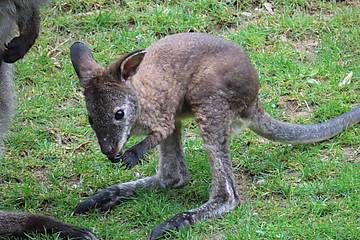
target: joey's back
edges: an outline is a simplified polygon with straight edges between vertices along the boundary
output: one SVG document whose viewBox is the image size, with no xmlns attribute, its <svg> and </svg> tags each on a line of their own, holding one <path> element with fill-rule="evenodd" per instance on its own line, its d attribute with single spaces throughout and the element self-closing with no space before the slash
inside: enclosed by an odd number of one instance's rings
<svg viewBox="0 0 360 240">
<path fill-rule="evenodd" d="M 162 112 L 164 122 L 173 122 L 175 116 L 180 113 L 189 110 L 184 106 L 189 106 L 192 108 L 204 99 L 212 97 L 215 95 L 220 96 L 229 103 L 230 107 L 240 113 L 255 101 L 257 97 L 259 87 L 257 74 L 246 55 L 240 46 L 226 40 L 202 33 L 182 33 L 168 36 L 158 41 L 146 49 L 147 52 L 138 70 L 133 79 L 133 85 L 137 91 L 142 110 L 142 118 L 148 122 L 154 112 Z"/>
</svg>

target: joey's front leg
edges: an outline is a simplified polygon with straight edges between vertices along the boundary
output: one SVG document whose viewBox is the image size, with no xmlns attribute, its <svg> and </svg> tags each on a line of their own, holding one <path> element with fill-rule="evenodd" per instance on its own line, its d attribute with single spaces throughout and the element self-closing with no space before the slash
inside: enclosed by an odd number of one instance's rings
<svg viewBox="0 0 360 240">
<path fill-rule="evenodd" d="M 125 183 L 117 184 L 101 190 L 79 203 L 75 210 L 76 214 L 84 213 L 94 208 L 97 208 L 101 210 L 107 210 L 120 203 L 131 198 L 135 194 L 136 189 L 149 190 L 157 188 L 177 188 L 186 184 L 189 178 L 187 169 L 181 144 L 181 137 L 180 124 L 177 124 L 176 128 L 169 137 L 161 142 L 159 150 L 160 154 L 160 159 L 156 175 Z"/>
<path fill-rule="evenodd" d="M 141 158 L 151 149 L 157 146 L 161 141 L 165 139 L 168 135 L 165 135 L 158 132 L 154 132 L 149 135 L 143 140 L 137 144 L 133 146 L 124 153 L 121 160 L 127 169 L 130 169 L 139 163 Z"/>
</svg>

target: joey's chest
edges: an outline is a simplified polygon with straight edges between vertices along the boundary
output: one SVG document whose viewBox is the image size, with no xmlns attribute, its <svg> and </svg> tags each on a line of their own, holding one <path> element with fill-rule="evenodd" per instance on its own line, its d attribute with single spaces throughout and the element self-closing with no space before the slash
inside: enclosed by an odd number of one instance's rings
<svg viewBox="0 0 360 240">
<path fill-rule="evenodd" d="M 150 131 L 148 127 L 141 124 L 135 123 L 137 124 L 134 124 L 131 130 L 130 135 L 135 136 L 140 136 L 147 135 L 151 132 Z"/>
</svg>

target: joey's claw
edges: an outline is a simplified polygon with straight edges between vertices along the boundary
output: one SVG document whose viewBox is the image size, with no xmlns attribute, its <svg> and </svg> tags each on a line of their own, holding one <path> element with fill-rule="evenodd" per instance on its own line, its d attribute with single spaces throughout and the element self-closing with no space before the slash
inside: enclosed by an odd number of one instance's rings
<svg viewBox="0 0 360 240">
<path fill-rule="evenodd" d="M 190 212 L 183 212 L 185 213 L 180 213 L 175 215 L 175 216 L 160 224 L 156 226 L 154 230 L 152 231 L 150 235 L 149 240 L 153 240 L 157 239 L 163 235 L 164 234 L 172 230 L 178 230 L 183 227 L 188 226 L 194 223 L 193 214 Z"/>
<path fill-rule="evenodd" d="M 3 61 L 9 63 L 13 63 L 20 59 L 24 57 L 25 55 L 29 50 L 32 47 L 33 43 L 26 43 L 23 38 L 19 36 L 14 38 L 6 45 L 5 44 L 6 49 L 5 49 L 3 57 Z"/>
<path fill-rule="evenodd" d="M 92 232 L 88 231 L 84 232 L 86 233 L 81 237 L 81 239 L 88 240 L 98 240 L 98 239 Z"/>
<path fill-rule="evenodd" d="M 113 163 L 119 163 L 117 162 L 121 161 L 121 156 L 122 155 L 118 154 L 114 156 L 112 155 L 108 155 L 108 159 Z"/>
<path fill-rule="evenodd" d="M 139 157 L 137 153 L 133 150 L 127 150 L 122 157 L 122 162 L 128 170 L 129 169 L 130 169 L 139 163 Z"/>
<path fill-rule="evenodd" d="M 111 187 L 106 189 L 101 190 L 85 200 L 80 202 L 76 207 L 74 211 L 75 214 L 81 214 L 87 212 L 93 208 L 97 208 L 103 211 L 105 211 L 109 210 L 115 205 L 120 202 L 121 198 L 119 194 L 119 190 L 115 187 Z"/>
<path fill-rule="evenodd" d="M 72 228 L 70 229 L 64 230 L 60 232 L 60 236 L 65 239 L 70 239 L 87 240 L 98 240 L 98 239 L 90 230 L 83 228 Z"/>
</svg>

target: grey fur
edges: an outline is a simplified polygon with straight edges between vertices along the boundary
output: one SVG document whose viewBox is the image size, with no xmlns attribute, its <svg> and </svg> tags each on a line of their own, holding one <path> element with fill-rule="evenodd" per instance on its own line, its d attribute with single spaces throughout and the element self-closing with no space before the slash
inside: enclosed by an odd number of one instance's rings
<svg viewBox="0 0 360 240">
<path fill-rule="evenodd" d="M 0 157 L 3 152 L 3 141 L 7 132 L 10 122 L 14 114 L 16 105 L 16 95 L 12 80 L 12 64 L 2 63 L 0 66 Z"/>
<path fill-rule="evenodd" d="M 4 50 L 5 44 L 12 36 L 14 30 L 15 20 L 15 6 L 13 2 L 4 0 L 6 1 L 0 1 L 0 95 L 0 158 L 3 153 L 3 141 L 7 132 L 11 119 L 14 114 L 15 108 L 15 92 L 12 81 L 13 73 L 12 66 L 11 64 L 3 63 L 1 61 Z"/>
<path fill-rule="evenodd" d="M 34 24 L 38 25 L 38 19 L 36 15 L 41 4 L 45 2 L 44 0 L 1 0 L 0 3 L 0 148 L 1 146 L 0 155 L 1 157 L 2 153 L 3 141 L 7 132 L 10 122 L 15 110 L 15 98 L 16 100 L 15 92 L 12 81 L 13 76 L 12 73 L 12 65 L 4 62 L 3 61 L 7 54 L 6 44 L 15 36 L 17 26 L 21 24 L 20 35 L 23 34 L 29 30 L 31 32 L 36 29 L 32 26 L 28 25 L 35 21 Z M 38 33 L 33 33 L 32 36 L 36 38 Z M 12 45 L 17 49 L 18 45 Z M 35 17 L 33 16 L 35 11 Z"/>
<path fill-rule="evenodd" d="M 200 33 L 184 33 L 169 36 L 157 41 L 144 51 L 130 54 L 106 68 L 102 68 L 93 58 L 89 49 L 83 43 L 75 43 L 71 48 L 71 58 L 84 90 L 86 104 L 92 127 L 97 134 L 101 150 L 112 160 L 120 160 L 129 168 L 133 167 L 148 150 L 160 144 L 160 160 L 156 175 L 133 181 L 112 186 L 101 191 L 78 204 L 75 213 L 83 213 L 92 208 L 107 210 L 116 204 L 133 196 L 137 187 L 141 187 L 145 189 L 179 187 L 184 185 L 188 180 L 188 172 L 181 149 L 180 138 L 181 133 L 179 123 L 185 116 L 194 116 L 198 125 L 210 160 L 212 175 L 211 189 L 208 201 L 200 207 L 178 214 L 159 225 L 151 232 L 150 239 L 156 239 L 169 230 L 192 224 L 198 220 L 218 216 L 236 207 L 240 201 L 235 183 L 229 150 L 229 139 L 233 128 L 239 125 L 243 128 L 248 126 L 257 133 L 270 139 L 294 143 L 305 143 L 321 141 L 329 138 L 360 121 L 360 105 L 351 111 L 325 123 L 310 125 L 299 125 L 284 123 L 269 117 L 261 107 L 258 99 L 259 83 L 257 74 L 245 53 L 239 46 L 223 39 Z M 118 144 L 120 136 L 127 136 L 129 127 L 131 130 L 130 135 L 142 133 L 146 135 L 144 140 L 125 151 L 121 159 L 115 157 L 121 153 L 124 143 Z M 115 111 L 119 109 L 133 109 L 125 114 L 123 119 L 115 120 Z"/>
<path fill-rule="evenodd" d="M 15 12 L 13 4 L 9 5 L 5 3 L 8 1 L 0 1 L 0 52 L 0 58 L 1 56 L 2 51 L 3 52 L 5 47 L 5 43 L 11 38 L 14 31 L 15 19 L 14 12 Z"/>
<path fill-rule="evenodd" d="M 5 60 L 12 63 L 23 57 L 31 47 L 38 35 L 39 25 L 39 6 L 46 1 L 40 0 L 0 0 L 0 156 L 2 156 L 3 141 L 7 132 L 12 117 L 15 111 L 15 100 L 16 96 L 13 84 L 12 64 L 4 62 Z M 25 234 L 38 233 L 58 233 L 64 239 L 72 238 L 81 239 L 96 240 L 96 238 L 89 230 L 68 225 L 50 217 L 25 213 L 21 213 L 0 211 L 0 239 L 7 239 L 11 236 L 25 236 Z M 14 37 L 16 30 L 17 26 L 19 31 L 19 36 Z"/>
<path fill-rule="evenodd" d="M 264 137 L 274 141 L 285 142 L 295 144 L 311 143 L 323 141 L 333 137 L 360 121 L 360 104 L 350 111 L 328 121 L 319 124 L 303 125 L 286 123 L 272 118 L 270 115 L 265 112 L 261 111 L 254 115 L 251 122 L 250 129 Z"/>
</svg>

